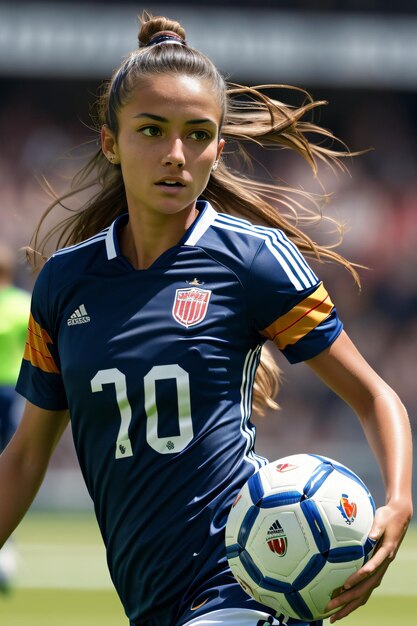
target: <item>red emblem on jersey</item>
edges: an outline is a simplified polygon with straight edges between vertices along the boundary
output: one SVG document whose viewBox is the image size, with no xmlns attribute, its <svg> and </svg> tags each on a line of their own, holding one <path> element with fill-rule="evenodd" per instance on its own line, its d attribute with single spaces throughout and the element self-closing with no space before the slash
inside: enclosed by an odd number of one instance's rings
<svg viewBox="0 0 417 626">
<path fill-rule="evenodd" d="M 194 288 L 177 289 L 172 312 L 174 319 L 182 325 L 188 328 L 203 321 L 206 315 L 209 301 L 211 295 L 211 291 L 192 287 Z"/>
</svg>

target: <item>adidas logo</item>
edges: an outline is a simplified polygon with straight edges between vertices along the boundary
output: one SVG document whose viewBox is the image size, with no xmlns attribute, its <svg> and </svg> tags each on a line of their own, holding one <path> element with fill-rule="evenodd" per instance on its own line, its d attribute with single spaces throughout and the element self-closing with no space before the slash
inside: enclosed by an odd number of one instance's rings
<svg viewBox="0 0 417 626">
<path fill-rule="evenodd" d="M 86 310 L 84 304 L 81 304 L 67 320 L 67 325 L 70 326 L 87 323 L 91 321 L 91 319 Z"/>
<path fill-rule="evenodd" d="M 272 535 L 276 536 L 285 535 L 284 531 L 278 520 L 276 520 L 270 527 L 268 531 L 267 536 Z"/>
</svg>

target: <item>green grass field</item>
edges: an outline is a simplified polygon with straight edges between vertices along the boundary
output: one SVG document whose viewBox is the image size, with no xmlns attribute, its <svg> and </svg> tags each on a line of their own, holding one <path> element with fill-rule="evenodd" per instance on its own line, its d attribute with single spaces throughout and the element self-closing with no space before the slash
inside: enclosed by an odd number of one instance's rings
<svg viewBox="0 0 417 626">
<path fill-rule="evenodd" d="M 128 622 L 112 586 L 106 568 L 104 552 L 95 521 L 91 514 L 58 514 L 32 513 L 25 518 L 15 535 L 19 551 L 19 565 L 16 586 L 8 596 L 0 596 L 0 625 L 5 626 L 127 626 Z M 413 526 L 409 532 L 396 561 L 392 565 L 381 586 L 373 595 L 368 604 L 341 622 L 348 626 L 413 626 L 417 613 L 417 526 Z"/>
</svg>

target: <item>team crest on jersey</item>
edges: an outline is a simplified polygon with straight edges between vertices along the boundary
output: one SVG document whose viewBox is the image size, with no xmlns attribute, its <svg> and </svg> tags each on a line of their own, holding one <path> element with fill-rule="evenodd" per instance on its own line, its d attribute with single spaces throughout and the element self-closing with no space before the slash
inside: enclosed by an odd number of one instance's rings
<svg viewBox="0 0 417 626">
<path fill-rule="evenodd" d="M 266 541 L 270 550 L 276 554 L 280 557 L 282 557 L 286 554 L 287 550 L 288 541 L 285 533 L 281 525 L 277 519 L 270 527 L 267 533 Z"/>
<path fill-rule="evenodd" d="M 176 321 L 187 328 L 196 325 L 203 321 L 206 315 L 209 301 L 211 295 L 211 291 L 194 287 L 193 288 L 177 289 L 176 292 L 175 299 L 172 311 L 173 316 Z"/>
<path fill-rule="evenodd" d="M 342 494 L 338 508 L 342 515 L 348 525 L 351 525 L 354 521 L 356 517 L 357 513 L 357 505 L 353 502 L 349 502 L 348 495 L 346 494 Z"/>
</svg>

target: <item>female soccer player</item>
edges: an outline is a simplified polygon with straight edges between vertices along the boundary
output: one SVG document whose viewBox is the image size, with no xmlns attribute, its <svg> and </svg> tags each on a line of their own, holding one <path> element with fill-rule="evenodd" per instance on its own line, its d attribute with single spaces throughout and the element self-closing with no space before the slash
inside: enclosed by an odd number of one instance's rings
<svg viewBox="0 0 417 626">
<path fill-rule="evenodd" d="M 62 226 L 61 248 L 45 263 L 34 288 L 27 346 L 17 388 L 27 399 L 22 423 L 0 461 L 0 546 L 20 521 L 35 496 L 57 443 L 70 417 L 76 450 L 105 544 L 111 576 L 132 626 L 201 626 L 211 624 L 250 626 L 303 623 L 280 616 L 246 596 L 227 567 L 224 544 L 224 524 L 237 492 L 252 473 L 267 461 L 254 453 L 254 430 L 250 421 L 255 374 L 264 342 L 271 339 L 292 363 L 302 360 L 356 411 L 382 470 L 387 492 L 387 504 L 378 510 L 371 534 L 381 545 L 371 560 L 347 581 L 343 592 L 329 604 L 340 608 L 332 620 L 344 617 L 366 601 L 396 553 L 411 516 L 411 457 L 410 430 L 406 412 L 396 394 L 366 363 L 346 335 L 330 297 L 303 256 L 336 260 L 354 273 L 354 268 L 338 254 L 317 245 L 275 206 L 301 211 L 299 201 L 290 202 L 289 191 L 254 181 L 228 169 L 221 157 L 226 140 L 252 140 L 259 144 L 294 149 L 314 167 L 317 158 L 333 161 L 338 155 L 306 140 L 306 132 L 328 133 L 300 119 L 318 103 L 293 109 L 249 88 L 226 89 L 222 76 L 206 57 L 186 44 L 184 29 L 176 22 L 144 15 L 139 36 L 140 48 L 130 54 L 113 76 L 100 102 L 101 150 L 76 179 L 83 192 L 94 187 L 95 195 Z M 260 370 L 255 403 L 269 402 L 275 380 L 266 366 Z"/>
</svg>

